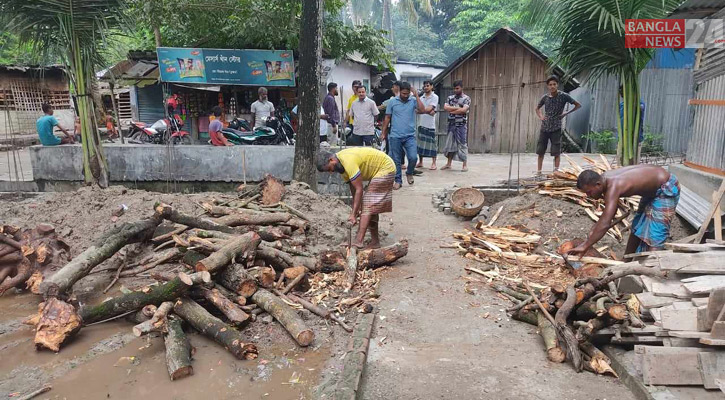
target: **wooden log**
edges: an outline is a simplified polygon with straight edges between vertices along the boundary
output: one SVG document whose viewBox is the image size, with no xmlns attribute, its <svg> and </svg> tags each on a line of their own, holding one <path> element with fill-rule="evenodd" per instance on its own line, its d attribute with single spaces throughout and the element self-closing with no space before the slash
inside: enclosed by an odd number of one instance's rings
<svg viewBox="0 0 725 400">
<path fill-rule="evenodd" d="M 235 303 L 240 306 L 245 306 L 247 302 L 247 297 L 240 295 L 229 290 L 223 286 L 219 284 L 215 284 L 209 287 L 217 290 L 224 296 Z"/>
<path fill-rule="evenodd" d="M 302 280 L 306 278 L 306 274 L 300 274 L 289 283 L 282 291 L 283 295 L 288 293 L 299 284 L 303 281 Z"/>
<path fill-rule="evenodd" d="M 194 290 L 197 291 L 208 301 L 221 311 L 233 325 L 240 326 L 247 322 L 250 318 L 248 314 L 243 311 L 235 304 L 227 298 L 217 289 L 209 289 L 201 287 Z"/>
<path fill-rule="evenodd" d="M 616 377 L 618 377 L 617 373 L 611 368 L 611 359 L 602 352 L 599 349 L 589 342 L 580 343 L 580 349 L 590 357 L 586 364 L 593 372 L 604 375 L 608 373 Z"/>
<path fill-rule="evenodd" d="M 282 224 L 288 222 L 292 217 L 292 215 L 288 213 L 260 213 L 241 212 L 237 213 L 226 215 L 215 220 L 216 223 L 233 227 L 245 225 L 263 225 L 261 226 Z"/>
<path fill-rule="evenodd" d="M 272 288 L 275 286 L 276 278 L 276 273 L 274 269 L 270 267 L 256 267 L 248 270 L 248 271 L 255 279 L 259 285 L 265 288 Z"/>
<path fill-rule="evenodd" d="M 174 302 L 168 301 L 162 303 L 156 310 L 151 318 L 133 327 L 132 331 L 137 338 L 153 331 L 158 331 L 166 329 L 167 317 L 168 313 L 173 309 Z"/>
<path fill-rule="evenodd" d="M 324 319 L 330 319 L 338 323 L 345 330 L 351 333 L 353 329 L 344 322 L 333 313 L 327 309 L 321 306 L 316 305 L 312 303 L 301 297 L 291 294 L 286 295 L 290 300 L 299 304 L 304 308 L 321 317 Z"/>
<path fill-rule="evenodd" d="M 276 270 L 280 271 L 280 272 L 295 265 L 292 256 L 280 250 L 271 247 L 265 246 L 260 246 L 257 250 L 255 257 L 259 259 L 263 260 L 271 266 Z"/>
<path fill-rule="evenodd" d="M 32 276 L 35 269 L 29 259 L 20 255 L 20 262 L 14 267 L 9 266 L 5 269 L 5 273 L 0 271 L 0 275 L 4 275 L 2 280 L 0 278 L 0 296 L 4 294 L 8 290 L 15 287 L 19 287 L 24 288 L 26 281 Z M 11 276 L 8 275 L 14 270 L 15 274 Z"/>
<path fill-rule="evenodd" d="M 81 329 L 81 320 L 72 305 L 52 297 L 39 306 L 39 312 L 37 320 L 34 342 L 37 348 L 47 348 L 55 352 L 59 351 L 62 344 L 69 338 Z"/>
<path fill-rule="evenodd" d="M 183 331 L 181 321 L 172 315 L 168 319 L 166 333 L 164 337 L 164 341 L 166 353 L 166 363 L 169 376 L 172 381 L 193 375 L 193 368 L 191 364 L 191 346 L 186 335 Z"/>
<path fill-rule="evenodd" d="M 203 271 L 216 272 L 227 266 L 232 260 L 236 259 L 247 258 L 256 251 L 257 247 L 262 239 L 254 232 L 242 235 L 226 244 L 220 249 L 212 254 L 208 257 L 198 262 L 194 268 L 198 271 Z"/>
<path fill-rule="evenodd" d="M 208 271 L 201 271 L 190 274 L 187 274 L 183 272 L 179 272 L 177 276 L 183 282 L 189 286 L 196 285 L 204 285 L 208 284 L 212 282 L 211 275 Z"/>
<path fill-rule="evenodd" d="M 562 307 L 557 310 L 555 318 L 555 325 L 559 339 L 564 342 L 564 347 L 566 350 L 567 356 L 572 362 L 576 371 L 579 372 L 582 370 L 582 358 L 577 341 L 573 332 L 567 323 L 567 320 L 575 305 L 577 299 L 576 292 L 573 286 L 570 286 L 567 290 L 567 297 Z"/>
<path fill-rule="evenodd" d="M 359 267 L 358 261 L 357 248 L 352 246 L 348 248 L 346 268 L 345 271 L 345 278 L 346 284 L 345 291 L 351 290 L 353 286 L 356 279 L 357 271 Z"/>
<path fill-rule="evenodd" d="M 134 324 L 134 325 L 139 324 L 152 318 L 157 308 L 155 305 L 147 305 L 140 310 L 135 313 L 131 314 L 125 318 L 128 321 Z"/>
<path fill-rule="evenodd" d="M 373 269 L 388 265 L 405 256 L 408 252 L 408 240 L 402 240 L 402 241 L 386 247 L 375 249 L 362 250 L 357 253 L 358 269 Z"/>
<path fill-rule="evenodd" d="M 308 217 L 304 214 L 294 208 L 283 202 L 280 202 L 279 205 L 288 212 L 306 221 L 310 221 L 309 217 Z"/>
<path fill-rule="evenodd" d="M 255 345 L 244 341 L 242 334 L 233 327 L 225 323 L 212 315 L 196 302 L 187 297 L 183 297 L 176 302 L 174 306 L 174 312 L 189 323 L 193 327 L 201 333 L 225 347 L 229 351 L 237 358 L 243 360 L 249 360 L 257 358 L 258 352 Z"/>
<path fill-rule="evenodd" d="M 20 242 L 17 241 L 13 238 L 3 233 L 0 233 L 0 242 L 4 243 L 18 250 L 22 250 L 22 246 Z"/>
<path fill-rule="evenodd" d="M 537 312 L 537 324 L 539 329 L 539 333 L 544 342 L 548 359 L 553 362 L 562 363 L 566 360 L 566 354 L 559 344 L 555 328 L 547 318 L 541 312 Z"/>
<path fill-rule="evenodd" d="M 311 344 L 314 339 L 314 332 L 306 326 L 305 322 L 300 317 L 296 311 L 279 298 L 267 290 L 259 289 L 252 297 L 252 301 L 271 315 L 281 323 L 299 345 L 305 347 Z"/>
<path fill-rule="evenodd" d="M 237 233 L 235 229 L 229 226 L 217 223 L 210 219 L 198 217 L 179 212 L 169 205 L 161 203 L 154 207 L 157 216 L 170 221 L 183 225 L 194 228 L 224 232 L 224 233 L 233 234 Z"/>
<path fill-rule="evenodd" d="M 313 257 L 312 254 L 305 251 L 296 249 L 290 246 L 285 244 L 278 240 L 279 241 L 269 242 L 265 244 L 268 246 L 277 249 L 294 256 Z"/>
<path fill-rule="evenodd" d="M 344 271 L 346 266 L 346 258 L 340 251 L 324 251 L 320 253 L 319 258 L 319 269 L 311 269 L 311 271 L 318 272 L 329 272 Z"/>
<path fill-rule="evenodd" d="M 283 182 L 278 178 L 270 174 L 265 174 L 265 175 L 262 181 L 259 185 L 261 192 L 261 203 L 264 205 L 272 205 L 280 202 L 286 192 Z"/>
<path fill-rule="evenodd" d="M 254 276 L 252 275 L 240 264 L 235 263 L 222 270 L 216 277 L 217 282 L 222 286 L 231 291 L 247 298 L 252 296 L 257 291 L 258 283 Z"/>
<path fill-rule="evenodd" d="M 341 400 L 356 399 L 359 393 L 359 384 L 365 367 L 372 328 L 375 318 L 375 314 L 360 314 L 357 320 L 354 333 L 350 339 L 347 352 L 344 359 L 341 375 L 332 398 Z"/>
<path fill-rule="evenodd" d="M 120 277 L 125 277 L 134 276 L 140 273 L 142 273 L 154 268 L 159 265 L 175 260 L 182 258 L 184 254 L 180 248 L 172 248 L 165 251 L 157 255 L 151 260 L 143 265 L 133 269 L 121 272 Z"/>
<path fill-rule="evenodd" d="M 131 223 L 126 223 L 105 233 L 88 248 L 51 276 L 43 281 L 40 286 L 40 291 L 45 298 L 59 296 L 69 290 L 73 284 L 88 274 L 93 268 L 113 255 L 127 244 L 139 242 L 146 240 L 152 235 L 155 228 L 161 222 L 160 218 L 153 218 Z"/>
<path fill-rule="evenodd" d="M 166 301 L 172 301 L 182 296 L 189 290 L 190 286 L 179 278 L 173 280 L 160 285 L 152 286 L 145 291 L 136 291 L 118 296 L 107 300 L 99 304 L 90 306 L 84 306 L 79 310 L 79 314 L 82 320 L 85 325 L 123 314 L 140 308 L 148 304 L 153 304 L 157 306 Z"/>
</svg>

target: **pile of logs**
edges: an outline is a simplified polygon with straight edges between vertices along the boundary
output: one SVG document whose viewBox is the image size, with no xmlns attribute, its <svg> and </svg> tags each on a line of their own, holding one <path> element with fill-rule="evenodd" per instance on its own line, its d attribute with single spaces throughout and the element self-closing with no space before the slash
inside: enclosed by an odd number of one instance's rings
<svg viewBox="0 0 725 400">
<path fill-rule="evenodd" d="M 622 329 L 645 326 L 640 318 L 639 303 L 634 295 L 618 293 L 614 284 L 618 279 L 630 275 L 664 276 L 661 271 L 645 267 L 616 265 L 608 268 L 600 277 L 580 279 L 567 286 L 556 285 L 541 289 L 525 283 L 493 284 L 492 288 L 516 303 L 507 310 L 514 319 L 537 326 L 546 348 L 547 357 L 550 361 L 560 363 L 569 359 L 578 373 L 583 369 L 602 374 L 617 375 L 611 367 L 609 358 L 594 345 L 591 339 L 598 331 L 609 328 Z"/>
<path fill-rule="evenodd" d="M 338 324 L 348 332 L 353 331 L 343 317 L 307 294 L 312 282 L 320 282 L 317 276 L 335 272 L 344 277 L 344 290 L 349 293 L 351 305 L 361 298 L 355 281 L 358 274 L 365 276 L 366 270 L 388 265 L 407 254 L 408 244 L 404 241 L 384 248 L 356 251 L 327 251 L 314 255 L 305 250 L 306 234 L 310 221 L 305 215 L 280 201 L 285 187 L 267 188 L 263 186 L 255 193 L 244 193 L 239 199 L 225 204 L 213 201 L 201 205 L 206 215 L 197 216 L 184 213 L 167 204 L 156 204 L 151 218 L 121 225 L 105 233 L 92 245 L 56 272 L 38 277 L 37 292 L 46 300 L 39 305 L 38 313 L 26 322 L 35 326 L 35 347 L 59 351 L 63 344 L 85 326 L 123 317 L 134 323 L 132 330 L 136 337 L 159 331 L 164 337 L 169 375 L 172 380 L 192 374 L 191 349 L 185 331 L 187 325 L 218 343 L 239 359 L 254 359 L 258 353 L 256 346 L 245 339 L 241 330 L 263 313 L 268 313 L 285 329 L 299 346 L 308 346 L 314 341 L 315 333 L 300 316 L 298 311 L 303 309 Z M 112 257 L 118 261 L 105 271 L 113 270 L 115 278 L 106 291 L 120 279 L 133 276 L 152 277 L 157 283 L 134 291 L 125 291 L 98 304 L 78 304 L 72 294 L 73 285 L 88 274 L 99 272 L 97 266 Z M 127 258 L 130 251 L 121 249 L 133 242 L 154 249 L 154 253 L 136 262 Z M 8 242 L 10 237 L 5 235 L 3 241 Z"/>
</svg>

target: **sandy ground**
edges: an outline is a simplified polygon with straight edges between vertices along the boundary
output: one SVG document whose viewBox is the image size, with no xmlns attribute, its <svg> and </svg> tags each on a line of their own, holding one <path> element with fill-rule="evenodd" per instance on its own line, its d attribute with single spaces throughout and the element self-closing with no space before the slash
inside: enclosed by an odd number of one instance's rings
<svg viewBox="0 0 725 400">
<path fill-rule="evenodd" d="M 633 399 L 631 393 L 618 380 L 586 373 L 576 374 L 569 364 L 551 364 L 547 360 L 535 328 L 507 318 L 503 310 L 510 304 L 484 289 L 473 295 L 463 292 L 466 260 L 440 245 L 451 241 L 451 234 L 461 230 L 466 223 L 432 209 L 431 194 L 453 185 L 489 185 L 508 177 L 509 155 L 477 155 L 470 158 L 469 171 L 426 171 L 413 184 L 394 193 L 394 213 L 383 216 L 381 227 L 389 232 L 385 244 L 407 237 L 411 244 L 409 255 L 393 267 L 382 272 L 378 317 L 370 344 L 370 354 L 361 386 L 363 399 L 593 399 Z M 59 355 L 33 351 L 31 329 L 19 323 L 36 310 L 38 298 L 28 294 L 8 294 L 0 300 L 0 396 L 6 398 L 16 392 L 25 392 L 50 381 L 54 389 L 40 399 L 80 399 L 148 397 L 179 399 L 215 398 L 290 399 L 318 397 L 316 386 L 331 383 L 339 372 L 347 336 L 339 327 L 315 324 L 316 341 L 310 349 L 299 349 L 275 323 L 247 332 L 251 339 L 260 341 L 260 359 L 252 361 L 238 361 L 215 344 L 197 335 L 192 335 L 191 340 L 197 351 L 194 376 L 178 382 L 169 382 L 163 359 L 163 346 L 159 338 L 137 339 L 131 336 L 129 323 L 120 321 L 87 328 Z M 521 176 L 529 175 L 535 168 L 535 155 L 521 155 Z M 98 195 L 98 208 L 117 206 L 117 198 Z M 0 219 L 12 218 L 18 209 L 9 210 L 7 201 L 0 204 Z M 56 204 L 51 202 L 35 208 L 48 214 Z M 146 194 L 148 202 L 167 195 Z M 174 195 L 169 199 L 181 204 L 183 195 Z M 110 209 L 104 213 L 104 223 L 109 219 Z M 76 240 L 89 240 L 82 233 Z M 77 216 L 82 221 L 90 216 Z"/>
</svg>

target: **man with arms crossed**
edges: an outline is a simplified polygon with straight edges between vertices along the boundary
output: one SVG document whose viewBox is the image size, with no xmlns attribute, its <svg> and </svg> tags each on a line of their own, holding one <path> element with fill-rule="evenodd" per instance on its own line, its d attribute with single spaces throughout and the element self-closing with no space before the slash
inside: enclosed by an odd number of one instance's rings
<svg viewBox="0 0 725 400">
<path fill-rule="evenodd" d="M 538 156 L 537 165 L 537 175 L 541 175 L 544 157 L 549 140 L 551 143 L 551 148 L 550 152 L 554 159 L 554 169 L 558 171 L 560 164 L 562 125 L 562 119 L 567 115 L 579 109 L 582 105 L 575 100 L 568 94 L 558 90 L 559 78 L 552 75 L 546 81 L 549 92 L 541 98 L 536 109 L 536 113 L 538 117 L 542 122 L 536 152 Z M 564 112 L 565 104 L 574 104 L 574 108 L 570 111 Z M 541 110 L 543 106 L 545 110 L 543 114 Z"/>
</svg>

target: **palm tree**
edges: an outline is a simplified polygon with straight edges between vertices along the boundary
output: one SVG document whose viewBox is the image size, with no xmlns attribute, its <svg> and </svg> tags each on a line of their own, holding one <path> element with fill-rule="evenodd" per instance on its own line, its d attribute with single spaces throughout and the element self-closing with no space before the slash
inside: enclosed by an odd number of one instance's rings
<svg viewBox="0 0 725 400">
<path fill-rule="evenodd" d="M 74 96 L 81 124 L 84 176 L 86 183 L 97 183 L 103 187 L 108 185 L 108 170 L 95 119 L 95 107 L 92 97 L 95 68 L 102 66 L 101 50 L 105 41 L 105 33 L 114 28 L 124 26 L 124 13 L 125 5 L 123 0 L 4 0 L 0 5 L 0 23 L 8 31 L 18 35 L 20 43 L 31 45 L 33 49 L 47 60 L 60 61 L 64 66 L 69 80 L 71 92 Z"/>
<path fill-rule="evenodd" d="M 637 163 L 638 129 L 641 117 L 639 75 L 653 55 L 653 49 L 629 48 L 625 47 L 625 19 L 651 19 L 664 18 L 680 4 L 682 0 L 532 0 L 528 6 L 526 21 L 541 28 L 551 36 L 561 38 L 561 43 L 557 50 L 558 54 L 552 61 L 565 67 L 569 76 L 586 76 L 586 80 L 595 81 L 602 76 L 611 74 L 619 77 L 623 90 L 623 114 L 619 117 L 619 165 L 631 165 Z"/>
</svg>

